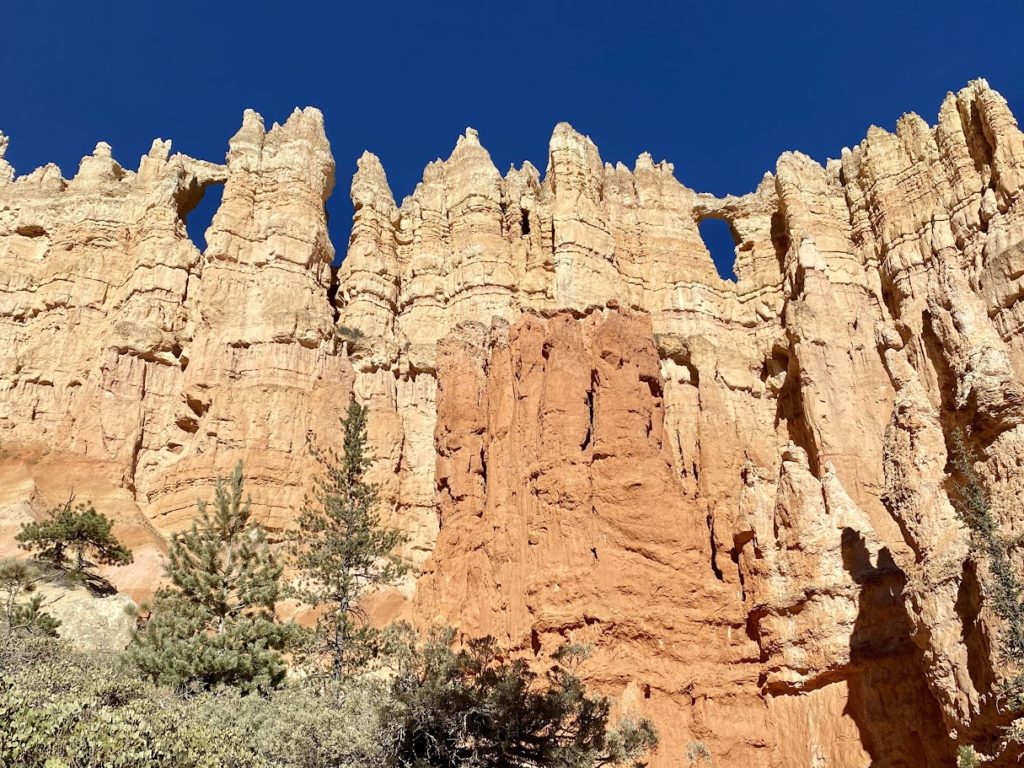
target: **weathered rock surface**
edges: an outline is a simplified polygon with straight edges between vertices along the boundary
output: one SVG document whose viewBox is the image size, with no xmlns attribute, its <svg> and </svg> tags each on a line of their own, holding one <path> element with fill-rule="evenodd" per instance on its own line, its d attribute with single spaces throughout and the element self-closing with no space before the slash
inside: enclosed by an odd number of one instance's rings
<svg viewBox="0 0 1024 768">
<path fill-rule="evenodd" d="M 824 165 L 787 152 L 750 195 L 719 198 L 680 185 L 671 166 L 641 155 L 632 169 L 604 164 L 594 143 L 564 123 L 555 128 L 544 175 L 528 163 L 501 175 L 471 128 L 399 206 L 376 157 L 364 153 L 353 180 L 354 223 L 346 258 L 335 275 L 323 204 L 334 183 L 334 163 L 317 110 L 298 111 L 270 131 L 249 111 L 221 166 L 173 154 L 158 140 L 137 171 L 126 171 L 102 143 L 68 182 L 53 165 L 19 177 L 3 158 L 8 139 L 0 134 L 0 540 L 10 550 L 18 524 L 74 491 L 118 519 L 118 532 L 136 549 L 136 564 L 109 575 L 138 598 L 153 590 L 164 537 L 188 523 L 194 503 L 237 459 L 244 459 L 257 513 L 273 530 L 288 526 L 312 480 L 307 438 L 327 441 L 351 394 L 371 405 L 371 431 L 388 518 L 412 534 L 407 552 L 421 575 L 375 602 L 378 617 L 455 624 L 464 636 L 491 633 L 518 652 L 541 660 L 569 638 L 595 646 L 585 674 L 625 710 L 654 717 L 664 738 L 653 766 L 679 766 L 692 742 L 704 743 L 717 766 L 947 766 L 965 742 L 1009 765 L 1017 755 L 1001 748 L 1002 729 L 1018 715 L 1000 704 L 1001 685 L 1014 673 L 996 651 L 1002 622 L 991 606 L 992 573 L 953 506 L 950 451 L 954 430 L 964 430 L 989 488 L 1001 535 L 1019 541 L 1024 473 L 1024 137 L 1000 94 L 977 80 L 943 102 L 935 127 L 910 114 Z M 736 283 L 719 278 L 697 228 L 704 218 L 726 219 L 736 237 Z M 203 253 L 187 239 L 184 219 L 210 184 L 225 184 Z"/>
<path fill-rule="evenodd" d="M 56 632 L 75 649 L 89 653 L 116 653 L 124 650 L 130 644 L 137 620 L 137 605 L 126 595 L 121 593 L 103 596 L 95 595 L 83 587 L 72 587 L 68 585 L 45 584 L 37 591 L 43 596 L 45 612 L 61 622 Z"/>
</svg>

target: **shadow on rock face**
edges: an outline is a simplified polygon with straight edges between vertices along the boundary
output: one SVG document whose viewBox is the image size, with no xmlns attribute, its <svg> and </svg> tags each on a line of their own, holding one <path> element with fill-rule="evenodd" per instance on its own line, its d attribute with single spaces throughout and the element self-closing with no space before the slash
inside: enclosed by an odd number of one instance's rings
<svg viewBox="0 0 1024 768">
<path fill-rule="evenodd" d="M 873 768 L 927 768 L 953 765 L 955 761 L 953 746 L 947 737 L 939 706 L 926 683 L 922 651 L 912 640 L 913 626 L 907 613 L 903 595 L 906 578 L 885 547 L 879 551 L 874 565 L 862 534 L 847 527 L 842 534 L 842 556 L 844 568 L 859 587 L 858 612 L 850 642 L 850 656 L 853 669 L 850 680 L 850 697 L 846 710 L 856 723 L 866 750 L 871 755 Z"/>
</svg>

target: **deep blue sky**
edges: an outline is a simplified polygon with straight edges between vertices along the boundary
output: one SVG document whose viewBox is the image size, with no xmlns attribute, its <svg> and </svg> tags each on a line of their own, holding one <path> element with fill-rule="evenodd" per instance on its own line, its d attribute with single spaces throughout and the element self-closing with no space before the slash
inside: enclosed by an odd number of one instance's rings
<svg viewBox="0 0 1024 768">
<path fill-rule="evenodd" d="M 80 157 L 105 139 L 123 165 L 134 168 L 154 137 L 171 138 L 177 151 L 220 162 L 247 106 L 261 112 L 268 124 L 285 119 L 294 106 L 317 105 L 323 112 L 338 167 L 338 186 L 329 204 L 335 246 L 343 253 L 351 219 L 348 186 L 358 155 L 366 148 L 381 156 L 397 200 L 411 192 L 427 161 L 448 154 L 465 126 L 476 127 L 500 170 L 528 158 L 543 171 L 548 139 L 555 122 L 566 120 L 595 139 L 605 160 L 631 163 L 642 150 L 675 163 L 677 178 L 694 189 L 722 194 L 750 192 L 781 151 L 796 148 L 821 161 L 860 141 L 871 123 L 892 129 L 900 113 L 914 110 L 933 123 L 942 97 L 977 76 L 987 77 L 1018 113 L 1024 113 L 1024 0 L 994 0 L 976 8 L 962 0 L 859 2 L 603 2 L 345 2 L 105 1 L 101 3 L 28 1 L 7 3 L 2 17 L 0 128 L 12 137 L 8 158 L 21 174 L 52 160 L 73 176 Z"/>
</svg>

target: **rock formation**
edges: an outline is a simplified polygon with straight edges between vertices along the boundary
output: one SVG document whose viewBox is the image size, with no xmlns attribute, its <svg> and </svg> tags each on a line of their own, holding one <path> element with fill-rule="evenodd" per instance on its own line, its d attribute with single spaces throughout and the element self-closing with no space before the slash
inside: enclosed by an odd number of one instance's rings
<svg viewBox="0 0 1024 768">
<path fill-rule="evenodd" d="M 222 166 L 172 154 L 159 140 L 135 172 L 123 169 L 101 143 L 69 181 L 52 165 L 19 177 L 3 158 L 8 139 L 0 135 L 0 550 L 10 550 L 17 526 L 72 491 L 114 517 L 137 562 L 110 575 L 120 587 L 142 599 L 155 587 L 164 537 L 188 524 L 195 498 L 242 458 L 258 515 L 274 532 L 289 526 L 312 479 L 307 439 L 331 442 L 350 395 L 371 405 L 371 436 L 388 519 L 408 531 L 417 578 L 375 600 L 376 618 L 456 625 L 462 637 L 491 634 L 516 653 L 544 661 L 566 639 L 594 645 L 584 674 L 624 712 L 651 716 L 663 734 L 654 767 L 682 765 L 689 747 L 703 743 L 717 766 L 948 766 L 961 743 L 1011 765 L 1018 755 L 1004 737 L 1018 715 L 1000 696 L 1015 671 L 997 650 L 1005 622 L 992 606 L 989 565 L 954 506 L 953 434 L 965 433 L 1018 569 L 1024 451 L 1024 137 L 1000 94 L 977 80 L 943 102 L 935 127 L 910 114 L 824 165 L 788 152 L 750 195 L 720 198 L 683 187 L 670 164 L 641 155 L 633 168 L 604 164 L 594 143 L 564 123 L 554 129 L 544 176 L 529 163 L 501 175 L 471 128 L 399 206 L 376 156 L 362 155 L 350 189 L 356 213 L 346 257 L 335 272 L 323 205 L 334 184 L 334 164 L 319 111 L 307 108 L 268 130 L 248 111 Z M 735 283 L 719 278 L 697 228 L 708 217 L 727 220 L 736 241 Z M 210 184 L 225 186 L 203 253 L 187 237 L 184 220 Z"/>
</svg>

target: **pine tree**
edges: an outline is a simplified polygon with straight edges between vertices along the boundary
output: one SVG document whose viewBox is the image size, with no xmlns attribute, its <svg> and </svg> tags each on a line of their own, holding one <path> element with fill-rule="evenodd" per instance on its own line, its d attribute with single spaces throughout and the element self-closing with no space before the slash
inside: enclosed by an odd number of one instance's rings
<svg viewBox="0 0 1024 768">
<path fill-rule="evenodd" d="M 454 630 L 435 629 L 420 647 L 412 638 L 397 674 L 391 679 L 391 692 L 397 704 L 393 716 L 397 729 L 396 764 L 411 768 L 415 766 L 495 768 L 591 768 L 608 765 L 644 765 L 643 756 L 658 743 L 657 733 L 651 721 L 624 719 L 612 726 L 610 700 L 589 694 L 575 669 L 589 652 L 579 645 L 564 646 L 553 655 L 554 662 L 544 674 L 535 673 L 523 659 L 510 660 L 491 637 L 469 641 L 460 650 L 453 649 Z"/>
<path fill-rule="evenodd" d="M 198 516 L 189 531 L 175 536 L 170 545 L 166 574 L 172 584 L 158 593 L 144 627 L 136 636 L 129 657 L 148 678 L 178 687 L 232 685 L 248 690 L 275 686 L 283 680 L 285 669 L 280 652 L 294 633 L 294 625 L 275 622 L 274 607 L 280 594 L 282 567 L 271 552 L 263 528 L 251 521 L 250 501 L 243 498 L 243 470 L 239 462 L 227 484 L 218 479 L 212 508 L 204 501 L 198 502 Z"/>
<path fill-rule="evenodd" d="M 324 451 L 313 445 L 311 450 L 324 469 L 298 519 L 298 526 L 291 536 L 292 563 L 298 575 L 292 591 L 295 596 L 322 611 L 306 655 L 317 661 L 326 658 L 330 660 L 332 679 L 337 680 L 348 675 L 364 658 L 375 634 L 360 606 L 362 596 L 375 588 L 395 584 L 409 569 L 393 552 L 408 539 L 402 532 L 382 525 L 378 511 L 378 487 L 366 481 L 366 473 L 373 462 L 367 444 L 366 424 L 368 409 L 352 400 L 341 423 L 344 437 L 342 454 L 330 449 Z"/>
<path fill-rule="evenodd" d="M 65 568 L 68 561 L 68 550 L 74 554 L 73 573 L 80 575 L 95 563 L 88 561 L 85 556 L 90 555 L 100 564 L 121 565 L 131 563 L 133 559 L 132 553 L 119 542 L 113 534 L 111 520 L 101 513 L 97 512 L 91 503 L 83 503 L 73 507 L 73 496 L 64 503 L 47 511 L 47 519 L 23 524 L 16 538 L 21 548 L 38 553 L 39 557 L 60 568 Z"/>
<path fill-rule="evenodd" d="M 3 613 L 3 633 L 9 640 L 18 634 L 54 635 L 61 622 L 43 611 L 43 597 L 39 594 L 33 594 L 39 581 L 45 576 L 32 564 L 12 559 L 0 560 L 0 597 Z M 24 595 L 31 595 L 26 602 L 19 599 Z"/>
</svg>

